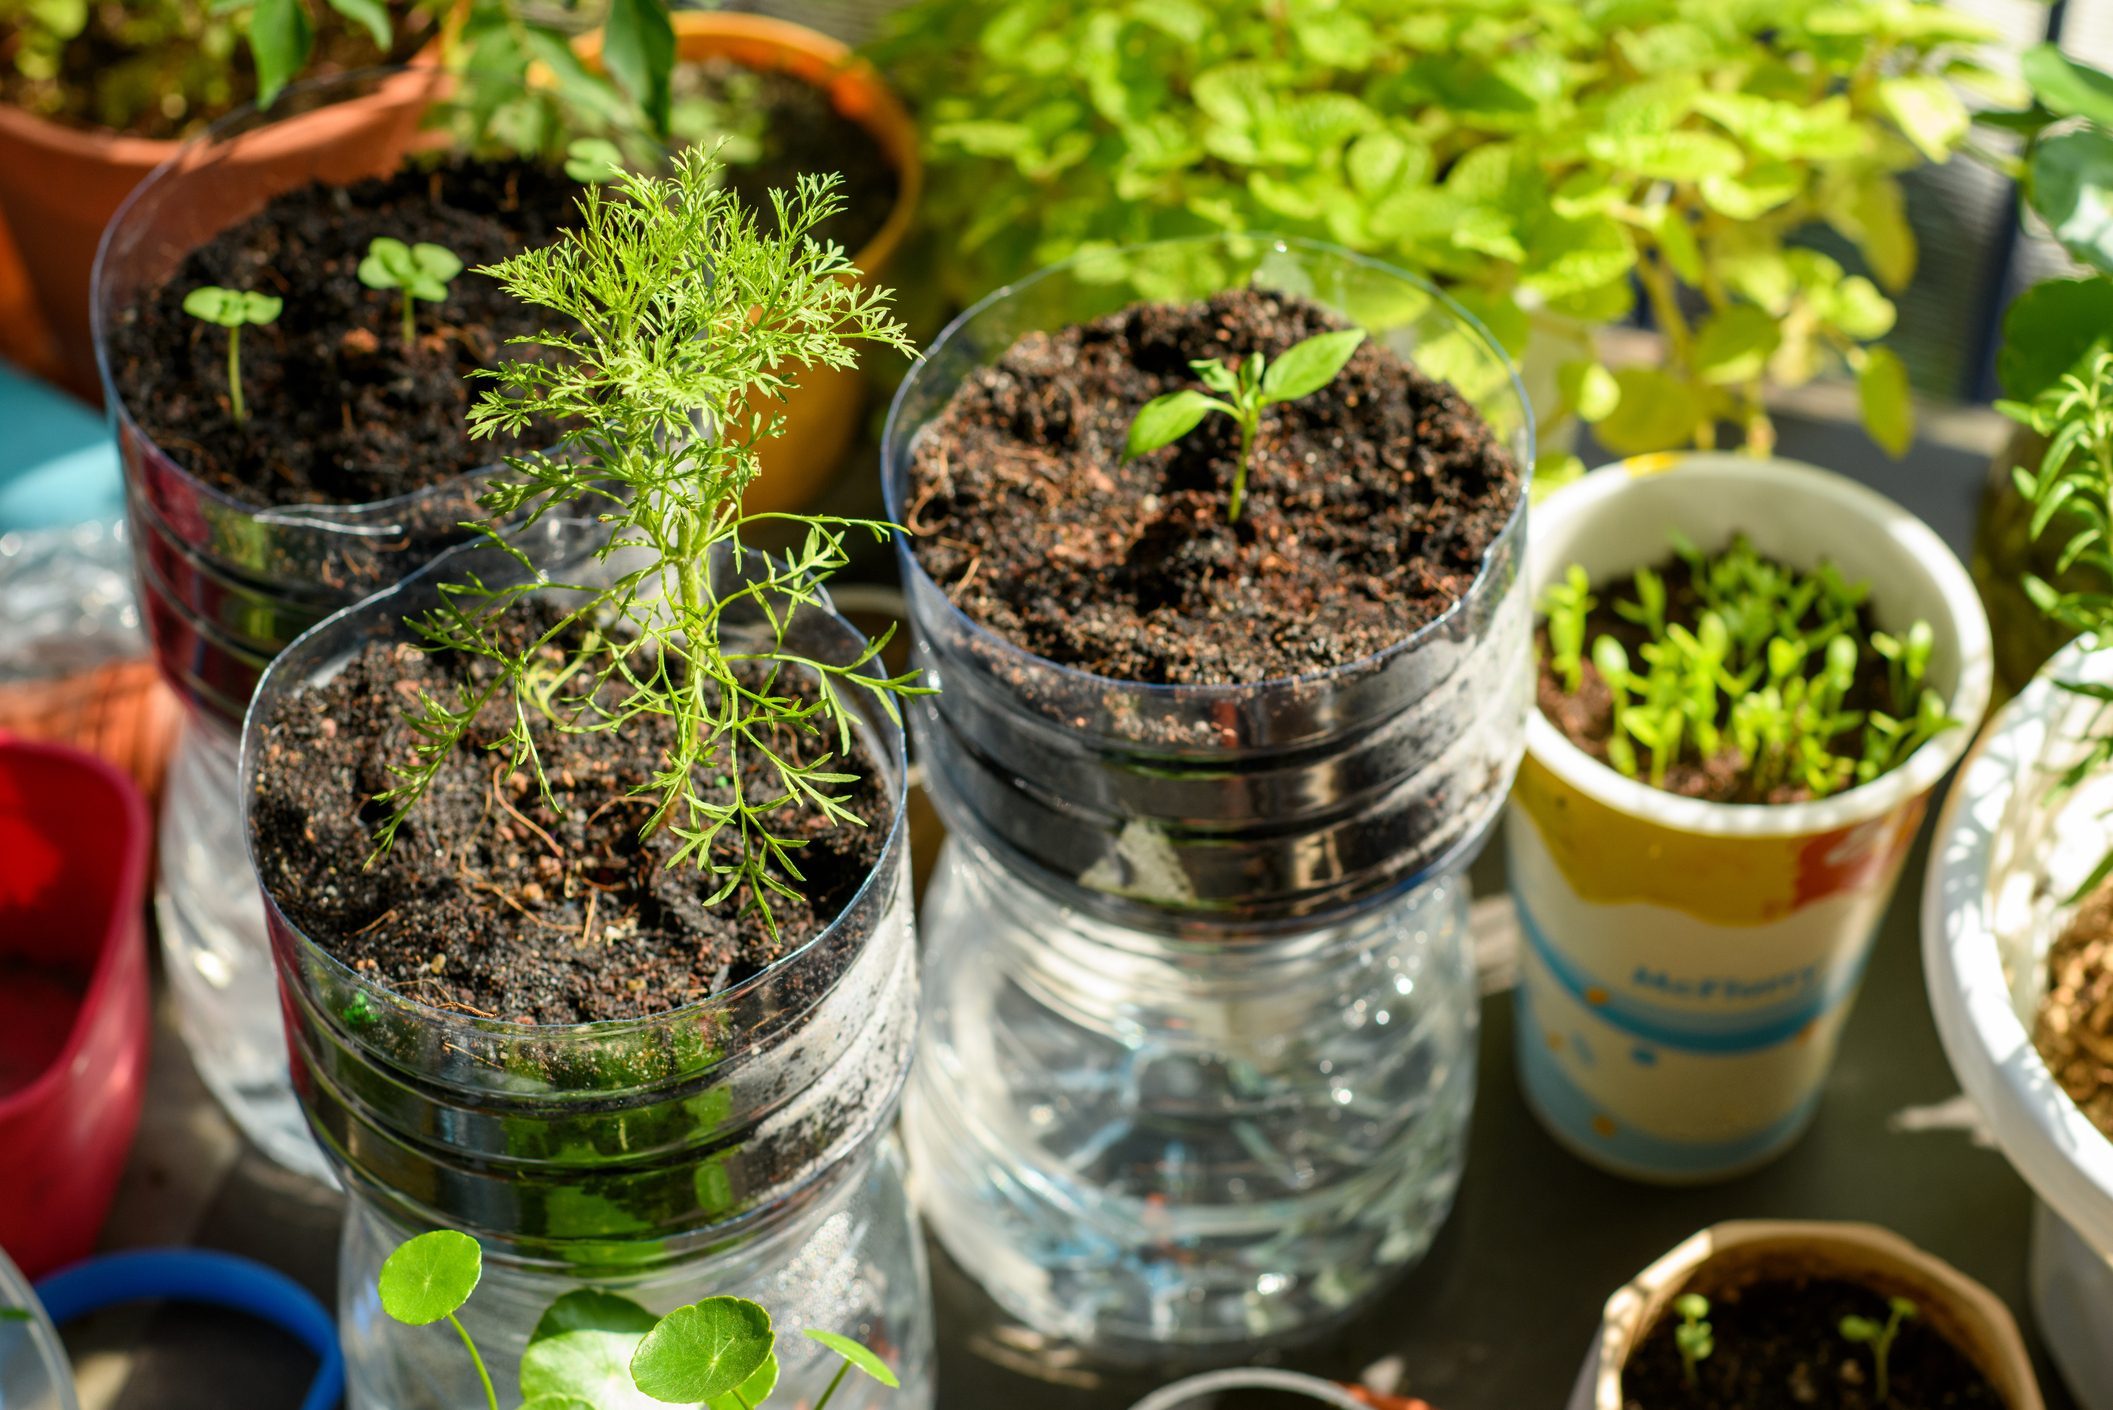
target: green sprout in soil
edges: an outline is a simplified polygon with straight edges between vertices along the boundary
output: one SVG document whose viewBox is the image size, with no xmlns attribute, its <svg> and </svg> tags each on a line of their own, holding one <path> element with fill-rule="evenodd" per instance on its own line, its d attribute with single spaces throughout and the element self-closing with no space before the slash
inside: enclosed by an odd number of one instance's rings
<svg viewBox="0 0 2113 1410">
<path fill-rule="evenodd" d="M 1878 1401 L 1884 1403 L 1890 1399 L 1889 1376 L 1889 1358 L 1891 1349 L 1903 1323 L 1918 1316 L 1918 1305 L 1909 1299 L 1896 1296 L 1888 1299 L 1889 1315 L 1883 1325 L 1873 1319 L 1855 1315 L 1844 1316 L 1839 1323 L 1839 1332 L 1848 1342 L 1871 1346 L 1875 1370 L 1875 1388 Z"/>
<path fill-rule="evenodd" d="M 1712 1325 L 1706 1320 L 1710 1310 L 1709 1300 L 1700 1294 L 1688 1293 L 1680 1296 L 1674 1301 L 1674 1309 L 1681 1318 L 1681 1324 L 1674 1329 L 1674 1342 L 1682 1361 L 1684 1382 L 1690 1389 L 1699 1386 L 1698 1365 L 1713 1353 L 1714 1346 Z"/>
<path fill-rule="evenodd" d="M 227 374 L 233 418 L 238 425 L 246 421 L 239 362 L 239 340 L 242 327 L 250 325 L 264 326 L 275 322 L 282 310 L 282 300 L 275 296 L 211 286 L 202 286 L 189 292 L 182 303 L 184 311 L 194 317 L 228 330 Z"/>
<path fill-rule="evenodd" d="M 407 349 L 416 341 L 415 304 L 418 300 L 437 304 L 445 301 L 450 283 L 463 269 L 462 261 L 449 249 L 427 241 L 409 245 L 391 237 L 375 237 L 356 271 L 362 284 L 380 291 L 395 290 L 401 291 L 402 343 Z"/>
<path fill-rule="evenodd" d="M 717 1410 L 760 1410 L 777 1386 L 780 1372 L 771 1317 L 760 1305 L 737 1297 L 711 1297 L 658 1317 L 628 1297 L 581 1289 L 562 1296 L 541 1316 L 528 1340 L 520 1365 L 521 1410 L 585 1410 L 645 1398 L 675 1404 L 705 1404 Z M 413 1327 L 447 1321 L 460 1338 L 477 1373 L 487 1410 L 500 1410 L 488 1366 L 458 1315 L 481 1280 L 481 1249 L 473 1238 L 441 1229 L 407 1240 L 386 1258 L 377 1281 L 381 1307 L 390 1318 Z M 833 1352 L 842 1363 L 812 1410 L 824 1410 L 853 1366 L 891 1389 L 900 1387 L 896 1374 L 876 1353 L 847 1336 L 811 1329 L 804 1335 Z"/>
<path fill-rule="evenodd" d="M 1768 561 L 1742 536 L 1712 557 L 1675 535 L 1694 598 L 1693 626 L 1670 620 L 1667 583 L 1648 566 L 1634 572 L 1631 594 L 1612 603 L 1612 611 L 1636 629 L 1635 655 L 1614 635 L 1602 633 L 1591 644 L 1588 658 L 1611 698 L 1607 759 L 1619 772 L 1663 788 L 1672 765 L 1683 759 L 1706 764 L 1731 747 L 1751 792 L 1762 798 L 1798 788 L 1817 799 L 1894 770 L 1925 742 L 1957 724 L 1926 679 L 1934 638 L 1928 623 L 1918 622 L 1900 637 L 1872 631 L 1866 643 L 1858 615 L 1868 588 L 1847 582 L 1828 564 L 1808 574 Z M 1593 602 L 1582 570 L 1574 568 L 1543 597 L 1552 666 L 1569 694 L 1583 684 L 1581 653 Z M 1878 708 L 1852 708 L 1867 649 L 1885 665 L 1892 714 Z"/>
<path fill-rule="evenodd" d="M 794 613 L 825 610 L 821 583 L 847 561 L 843 539 L 855 529 L 885 541 L 894 526 L 866 520 L 743 512 L 742 494 L 758 474 L 760 443 L 783 432 L 784 416 L 758 408 L 783 397 L 800 368 L 855 366 L 855 341 L 912 351 L 884 290 L 863 287 L 841 248 L 810 236 L 839 206 L 835 176 L 801 178 L 761 221 L 721 180 L 717 157 L 692 148 L 665 178 L 625 172 L 582 195 L 579 222 L 557 243 L 485 269 L 516 297 L 551 314 L 546 330 L 518 341 L 539 352 L 484 374 L 497 383 L 471 412 L 472 435 L 556 433 L 552 451 L 513 458 L 482 499 L 487 537 L 519 558 L 501 529 L 563 511 L 596 513 L 610 533 L 599 559 L 627 554 L 622 573 L 521 646 L 510 640 L 503 619 L 545 584 L 448 584 L 441 607 L 413 624 L 433 650 L 460 652 L 493 668 L 449 698 L 422 697 L 409 713 L 415 755 L 381 799 L 393 809 L 377 835 L 378 857 L 489 702 L 508 697 L 508 731 L 490 746 L 536 780 L 544 804 L 556 810 L 530 722 L 570 735 L 623 730 L 644 715 L 666 719 L 672 737 L 655 776 L 636 792 L 651 805 L 642 833 L 665 828 L 679 841 L 666 865 L 695 864 L 713 879 L 712 906 L 738 893 L 775 937 L 770 897 L 798 898 L 797 839 L 780 835 L 771 814 L 790 804 L 845 826 L 860 822 L 836 788 L 856 779 L 829 766 L 852 753 L 853 718 L 844 692 L 865 691 L 894 719 L 899 696 L 921 693 L 915 671 L 890 678 L 870 669 L 892 632 L 849 662 L 816 661 L 787 645 Z M 749 535 L 790 526 L 801 546 L 743 574 L 712 572 L 714 559 L 736 563 Z M 835 736 L 838 753 L 801 763 L 786 754 L 787 736 Z M 770 630 L 729 635 L 729 611 L 760 614 Z M 778 682 L 797 674 L 814 688 L 805 701 Z M 772 782 L 758 787 L 746 764 Z"/>
<path fill-rule="evenodd" d="M 1299 399 L 1321 390 L 1338 375 L 1367 336 L 1361 329 L 1350 329 L 1318 335 L 1298 342 L 1272 362 L 1257 351 L 1241 361 L 1195 360 L 1189 364 L 1206 387 L 1229 401 L 1187 388 L 1155 398 L 1138 411 L 1128 431 L 1126 457 L 1136 457 L 1164 447 L 1184 437 L 1214 411 L 1231 416 L 1239 427 L 1240 449 L 1230 496 L 1228 522 L 1237 523 L 1241 516 L 1251 455 L 1265 407 Z"/>
<path fill-rule="evenodd" d="M 2032 573 L 2024 578 L 2025 591 L 2042 614 L 2064 628 L 2105 645 L 2113 637 L 2113 485 L 2113 352 L 2099 342 L 2029 402 L 1998 401 L 1998 408 L 2046 441 L 2037 470 L 2017 465 L 2011 472 L 2018 491 L 2031 507 L 2030 536 L 2036 541 L 2053 530 L 2064 536 L 2055 571 L 2060 587 Z M 2100 702 L 2084 736 L 2082 753 L 2058 780 L 2060 790 L 2072 789 L 2113 762 L 2113 728 L 2107 728 L 2107 710 L 2113 707 L 2113 688 L 2092 682 L 2056 681 L 2062 690 Z M 2113 851 L 2109 851 L 2069 899 L 2081 899 L 2113 875 Z"/>
</svg>

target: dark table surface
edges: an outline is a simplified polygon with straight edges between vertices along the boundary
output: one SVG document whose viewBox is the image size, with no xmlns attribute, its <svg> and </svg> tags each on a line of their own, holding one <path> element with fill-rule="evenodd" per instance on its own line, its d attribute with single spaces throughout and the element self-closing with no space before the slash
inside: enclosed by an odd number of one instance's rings
<svg viewBox="0 0 2113 1410">
<path fill-rule="evenodd" d="M 2016 1312 L 2039 1356 L 2024 1288 L 2030 1193 L 2000 1154 L 1984 1145 L 1940 1048 L 1924 994 L 1917 916 L 1925 837 L 1891 906 L 1817 1120 L 1799 1145 L 1769 1167 L 1729 1184 L 1671 1191 L 1625 1183 L 1578 1163 L 1542 1132 L 1516 1092 L 1507 973 L 1511 927 L 1496 846 L 1477 867 L 1477 941 L 1484 977 L 1480 1088 L 1466 1176 L 1454 1214 L 1426 1261 L 1360 1316 L 1314 1344 L 1256 1358 L 1425 1397 L 1443 1410 L 1559 1410 L 1570 1391 L 1608 1292 L 1698 1227 L 1733 1217 L 1863 1219 L 1889 1226 L 1984 1282 Z M 244 1253 L 286 1270 L 328 1300 L 334 1296 L 337 1206 L 333 1194 L 281 1173 L 244 1145 L 211 1104 L 164 1020 L 142 1133 L 106 1244 L 186 1242 Z M 180 1308 L 110 1313 L 70 1330 L 87 1410 L 179 1410 L 296 1404 L 310 1366 L 305 1353 L 274 1333 L 223 1315 Z M 948 1410 L 1114 1410 L 1183 1369 L 1173 1362 L 1141 1370 L 1101 1368 L 1010 1323 L 934 1248 L 940 1404 Z M 1963 552 L 1999 423 L 1976 411 L 1925 416 L 1924 436 L 1908 460 L 1889 463 L 1844 422 L 1841 398 L 1825 392 L 1784 419 L 1782 452 L 1852 473 L 1905 503 Z M 2040 1369 L 2051 1410 L 2074 1407 L 2043 1360 Z"/>
</svg>

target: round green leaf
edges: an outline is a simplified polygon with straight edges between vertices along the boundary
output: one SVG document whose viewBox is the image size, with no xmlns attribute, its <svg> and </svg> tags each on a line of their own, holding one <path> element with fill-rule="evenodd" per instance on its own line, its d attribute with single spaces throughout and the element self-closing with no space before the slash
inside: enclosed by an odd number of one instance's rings
<svg viewBox="0 0 2113 1410">
<path fill-rule="evenodd" d="M 1299 399 L 1318 391 L 1333 381 L 1367 337 L 1363 329 L 1347 329 L 1314 336 L 1295 344 L 1267 366 L 1260 386 L 1265 405 Z"/>
<path fill-rule="evenodd" d="M 283 307 L 283 301 L 278 297 L 249 291 L 242 296 L 242 313 L 244 322 L 254 325 L 267 325 L 276 321 Z"/>
<path fill-rule="evenodd" d="M 645 1336 L 629 1364 L 637 1388 L 654 1399 L 681 1405 L 710 1400 L 737 1389 L 759 1370 L 772 1353 L 774 1338 L 768 1313 L 756 1304 L 739 1298 L 717 1297 L 676 1309 Z"/>
<path fill-rule="evenodd" d="M 2046 222 L 2055 236 L 2073 256 L 2103 271 L 2113 272 L 2113 136 L 2092 129 L 2060 133 L 2035 144 L 2029 161 L 2026 186 L 2030 205 Z"/>
<path fill-rule="evenodd" d="M 1172 443 L 1190 432 L 1213 409 L 1231 411 L 1223 403 L 1194 390 L 1184 390 L 1153 399 L 1140 409 L 1129 428 L 1125 454 L 1134 457 L 1156 450 Z"/>
<path fill-rule="evenodd" d="M 2069 58 L 2054 43 L 2044 43 L 2027 50 L 2019 59 L 2020 73 L 2040 105 L 2059 116 L 2083 118 L 2102 126 L 2113 127 L 2113 76 Z"/>
<path fill-rule="evenodd" d="M 1897 459 L 1905 454 L 1913 439 L 1913 415 L 1912 398 L 1906 368 L 1897 355 L 1884 346 L 1866 349 L 1863 366 L 1858 375 L 1859 402 L 1867 432 L 1889 455 Z"/>
<path fill-rule="evenodd" d="M 1997 358 L 1998 380 L 2006 396 L 2022 402 L 2032 401 L 2074 367 L 2113 326 L 2113 279 L 2093 278 L 2046 280 L 2026 290 L 2013 302 L 2004 320 L 2004 341 Z"/>
<path fill-rule="evenodd" d="M 774 1353 L 766 1358 L 762 1366 L 737 1389 L 707 1403 L 705 1410 L 753 1410 L 762 1405 L 776 1388 L 781 1369 Z"/>
<path fill-rule="evenodd" d="M 1909 74 L 1882 80 L 1879 85 L 1880 104 L 1913 144 L 1932 162 L 1945 162 L 1960 139 L 1967 135 L 1972 115 L 1951 85 L 1935 75 Z"/>
<path fill-rule="evenodd" d="M 463 270 L 463 262 L 452 251 L 443 246 L 428 242 L 420 242 L 412 247 L 409 253 L 413 267 L 421 277 L 442 283 L 451 280 Z"/>
<path fill-rule="evenodd" d="M 399 1246 L 383 1263 L 377 1282 L 382 1307 L 393 1319 L 411 1325 L 426 1325 L 450 1316 L 464 1304 L 475 1289 L 481 1275 L 481 1249 L 475 1240 L 455 1230 L 438 1230 L 418 1236 Z"/>
<path fill-rule="evenodd" d="M 648 1410 L 654 1403 L 635 1387 L 630 1367 L 646 1333 L 580 1329 L 560 1332 L 534 1340 L 522 1354 L 519 1376 L 523 1398 L 570 1397 L 584 1400 L 604 1410 Z"/>
<path fill-rule="evenodd" d="M 1654 368 L 1630 367 L 1614 373 L 1620 395 L 1615 409 L 1595 425 L 1594 436 L 1600 443 L 1621 456 L 1691 445 L 1703 409 L 1696 389 L 1681 378 Z"/>
<path fill-rule="evenodd" d="M 363 284 L 376 289 L 400 288 L 415 271 L 409 247 L 393 237 L 378 237 L 371 241 L 356 273 Z"/>
<path fill-rule="evenodd" d="M 563 1295 L 550 1306 L 539 1320 L 530 1336 L 530 1344 L 572 1331 L 591 1331 L 643 1335 L 655 1326 L 658 1319 L 653 1313 L 629 1298 L 593 1289 L 580 1289 Z"/>
<path fill-rule="evenodd" d="M 834 1352 L 844 1360 L 888 1388 L 899 1388 L 900 1383 L 895 1373 L 877 1354 L 857 1341 L 839 1334 L 819 1329 L 809 1329 L 803 1334 Z"/>
<path fill-rule="evenodd" d="M 1705 381 L 1722 385 L 1744 382 L 1761 376 L 1769 358 L 1781 341 L 1779 323 L 1763 309 L 1751 304 L 1739 303 L 1726 306 L 1703 323 L 1693 346 L 1693 364 Z"/>
<path fill-rule="evenodd" d="M 243 299 L 240 293 L 215 286 L 202 286 L 190 291 L 185 297 L 182 307 L 190 316 L 224 327 L 239 327 L 246 321 L 243 310 Z"/>
</svg>

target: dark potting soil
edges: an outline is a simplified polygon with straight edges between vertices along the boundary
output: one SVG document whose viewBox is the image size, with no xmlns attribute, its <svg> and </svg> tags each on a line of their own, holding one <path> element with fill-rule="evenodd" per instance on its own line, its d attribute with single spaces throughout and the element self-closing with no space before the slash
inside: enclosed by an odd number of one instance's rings
<svg viewBox="0 0 2113 1410">
<path fill-rule="evenodd" d="M 198 41 L 210 30 L 224 29 L 228 22 L 209 16 L 203 0 L 191 5 L 183 29 L 140 15 L 137 10 L 168 11 L 171 6 L 134 6 L 122 0 L 89 0 L 84 28 L 60 50 L 57 72 L 32 78 L 11 61 L 19 37 L 10 23 L 0 19 L 0 102 L 69 126 L 122 131 L 125 135 L 156 140 L 181 139 L 258 97 L 256 73 L 247 42 L 238 39 L 223 58 Z M 312 7 L 316 41 L 301 78 L 310 80 L 408 60 L 436 35 L 437 16 L 433 8 L 388 0 L 393 40 L 386 50 L 376 48 L 367 30 L 326 5 Z"/>
<path fill-rule="evenodd" d="M 526 354 L 506 342 L 546 326 L 549 315 L 515 299 L 477 268 L 552 240 L 573 218 L 579 186 L 560 172 L 536 164 L 456 159 L 342 187 L 314 183 L 286 193 L 186 257 L 174 276 L 136 307 L 121 313 L 111 334 L 112 369 L 119 393 L 147 436 L 204 481 L 249 504 L 366 503 L 426 489 L 530 447 L 528 437 L 470 441 L 465 415 L 485 387 L 468 374 Z M 414 344 L 402 343 L 400 294 L 365 287 L 356 271 L 373 238 L 443 244 L 465 264 L 443 304 L 418 303 Z M 248 421 L 235 422 L 227 388 L 227 332 L 184 313 L 183 298 L 201 284 L 269 293 L 285 300 L 276 323 L 242 329 L 239 357 Z"/>
<path fill-rule="evenodd" d="M 1508 454 L 1461 395 L 1368 340 L 1327 388 L 1263 412 L 1240 522 L 1226 522 L 1239 436 L 1231 417 L 1215 414 L 1173 446 L 1126 461 L 1127 428 L 1138 409 L 1160 394 L 1198 386 L 1191 359 L 1279 355 L 1299 340 L 1348 325 L 1315 302 L 1247 288 L 1185 306 L 1140 304 L 1080 326 L 1029 335 L 968 379 L 914 446 L 904 514 L 918 560 L 967 616 L 1038 656 L 1108 678 L 1147 683 L 1247 683 L 1320 672 L 1386 650 L 1459 601 L 1518 503 L 1521 479 Z"/>
<path fill-rule="evenodd" d="M 1761 1281 L 1710 1295 L 1713 1352 L 1697 1364 L 1697 1385 L 1689 1388 L 1673 1334 L 1681 1319 L 1669 1314 L 1650 1330 L 1621 1373 L 1624 1410 L 2005 1410 L 2002 1398 L 1973 1364 L 1922 1316 L 1903 1323 L 1889 1353 L 1889 1399 L 1877 1397 L 1871 1347 L 1847 1341 L 1838 1331 L 1842 1317 L 1856 1315 L 1885 1323 L 1888 1313 L 1886 1296 L 1857 1284 L 1837 1279 L 1789 1278 Z"/>
<path fill-rule="evenodd" d="M 2062 1089 L 2098 1127 L 2113 1139 L 2113 886 L 2102 886 L 2085 901 L 2048 953 L 2048 986 L 2035 1021 L 2034 1042 Z"/>
<path fill-rule="evenodd" d="M 854 260 L 885 223 L 899 195 L 899 176 L 890 158 L 866 127 L 837 111 L 824 90 L 791 74 L 751 69 L 721 58 L 679 65 L 673 80 L 679 115 L 685 102 L 702 117 L 676 129 L 679 140 L 711 143 L 721 136 L 720 120 L 754 145 L 750 154 L 729 164 L 727 179 L 745 208 L 769 216 L 772 190 L 793 192 L 801 175 L 839 174 L 842 209 L 817 227 L 816 237 L 840 244 Z"/>
<path fill-rule="evenodd" d="M 860 783 L 840 786 L 864 828 L 837 827 L 804 809 L 781 809 L 773 831 L 807 841 L 796 853 L 807 900 L 772 899 L 777 937 L 737 897 L 708 908 L 712 883 L 693 865 L 663 866 L 679 843 L 664 829 L 640 838 L 651 805 L 630 793 L 656 773 L 671 730 L 659 716 L 638 716 L 619 733 L 561 734 L 537 718 L 536 738 L 561 814 L 547 809 L 526 772 L 507 778 L 504 761 L 483 747 L 505 734 L 510 707 L 495 701 L 411 814 L 387 855 L 365 866 L 387 806 L 370 800 L 396 782 L 388 766 L 409 761 L 413 738 L 402 716 L 418 690 L 451 695 L 469 676 L 459 658 L 398 644 L 371 646 L 331 681 L 285 699 L 271 719 L 251 821 L 262 878 L 292 922 L 342 962 L 424 1003 L 522 1022 L 571 1023 L 650 1015 L 699 1000 L 746 979 L 812 938 L 847 905 L 878 860 L 889 822 L 889 804 L 868 760 L 848 762 Z M 789 759 L 808 760 L 831 751 L 835 738 L 788 731 L 775 746 Z M 775 796 L 783 790 L 762 759 L 743 760 L 747 796 Z M 704 781 L 707 800 L 727 796 L 727 784 Z M 812 685 L 781 680 L 777 688 L 806 696 Z"/>
<path fill-rule="evenodd" d="M 1600 762 L 1610 764 L 1607 743 L 1613 732 L 1613 698 L 1590 658 L 1591 644 L 1604 634 L 1619 640 L 1632 662 L 1640 661 L 1640 647 L 1651 638 L 1645 628 L 1620 616 L 1613 607 L 1615 598 L 1630 599 L 1628 577 L 1616 585 L 1594 584 L 1599 605 L 1588 615 L 1580 689 L 1570 693 L 1553 667 L 1545 622 L 1537 623 L 1538 705 L 1542 714 L 1574 744 Z M 1685 756 L 1669 764 L 1662 787 L 1667 792 L 1710 802 L 1785 805 L 1811 800 L 1812 792 L 1802 781 L 1764 790 L 1755 787 L 1735 747 L 1728 743 L 1714 757 L 1701 761 Z M 1670 556 L 1654 566 L 1667 585 L 1666 621 L 1693 629 L 1701 616 L 1701 602 L 1693 586 L 1691 570 L 1684 560 Z M 1858 678 L 1845 697 L 1844 709 L 1857 712 L 1875 709 L 1900 717 L 1882 661 L 1868 650 L 1861 652 Z M 1866 640 L 1875 626 L 1866 607 L 1857 610 L 1858 634 Z M 1835 740 L 1837 753 L 1855 753 L 1858 735 L 1853 732 Z"/>
</svg>

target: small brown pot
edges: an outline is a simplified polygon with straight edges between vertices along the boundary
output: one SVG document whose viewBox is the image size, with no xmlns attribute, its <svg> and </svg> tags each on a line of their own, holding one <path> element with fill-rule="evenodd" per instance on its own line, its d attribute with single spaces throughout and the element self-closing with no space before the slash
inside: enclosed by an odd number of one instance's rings
<svg viewBox="0 0 2113 1410">
<path fill-rule="evenodd" d="M 54 347 L 58 381 L 91 401 L 100 396 L 90 323 L 90 276 L 102 231 L 123 200 L 146 175 L 181 150 L 183 143 L 63 125 L 0 103 L 0 214 L 13 238 L 23 273 Z M 370 166 L 409 140 L 416 118 L 427 102 L 438 72 L 422 59 L 400 80 L 378 85 L 370 95 L 314 114 L 314 121 L 299 124 L 302 153 L 277 152 L 279 159 L 320 160 L 308 154 L 334 149 L 360 153 Z"/>
<path fill-rule="evenodd" d="M 679 64 L 724 59 L 753 70 L 786 73 L 826 90 L 838 114 L 868 131 L 892 163 L 899 179 L 896 201 L 884 225 L 852 260 L 867 281 L 877 280 L 907 236 L 921 192 L 923 173 L 915 122 L 875 69 L 842 43 L 807 27 L 758 15 L 686 10 L 672 13 Z M 761 473 L 743 499 L 750 513 L 793 511 L 810 506 L 830 484 L 858 430 L 868 385 L 859 369 L 818 367 L 802 370 L 785 400 L 756 408 L 785 416 L 785 434 L 760 446 Z M 589 65 L 599 65 L 602 37 L 597 30 L 576 40 L 576 49 Z"/>
<path fill-rule="evenodd" d="M 1574 1410 L 1625 1410 L 1620 1380 L 1628 1357 L 1668 1311 L 1673 1298 L 1690 1289 L 1707 1293 L 1756 1278 L 1801 1273 L 1844 1279 L 1886 1295 L 1913 1298 L 1925 1320 L 1971 1360 L 2013 1410 L 2045 1410 L 2030 1361 L 2011 1313 L 1986 1288 L 1888 1230 L 1865 1224 L 1792 1221 L 1732 1221 L 1700 1231 L 1663 1256 L 1610 1298 L 1604 1310 L 1595 1363 L 1574 1403 Z"/>
</svg>

